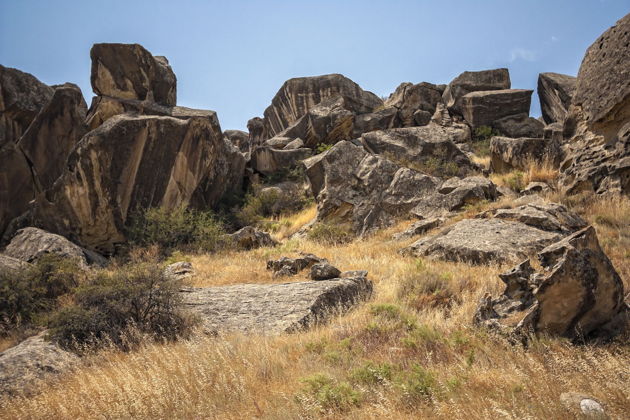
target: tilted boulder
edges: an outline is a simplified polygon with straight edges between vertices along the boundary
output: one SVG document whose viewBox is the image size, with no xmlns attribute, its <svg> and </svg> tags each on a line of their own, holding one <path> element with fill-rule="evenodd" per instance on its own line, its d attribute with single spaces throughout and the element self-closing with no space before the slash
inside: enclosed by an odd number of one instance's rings
<svg viewBox="0 0 630 420">
<path fill-rule="evenodd" d="M 266 146 L 258 147 L 252 151 L 250 163 L 252 168 L 259 173 L 266 175 L 270 175 L 279 171 L 294 168 L 300 165 L 300 162 L 312 155 L 312 150 L 308 148 L 302 148 L 290 150 L 279 150 Z"/>
<path fill-rule="evenodd" d="M 360 140 L 366 150 L 372 153 L 381 155 L 404 166 L 408 166 L 414 169 L 433 173 L 440 176 L 457 174 L 463 175 L 477 168 L 455 143 L 470 138 L 470 130 L 458 127 L 444 127 L 433 123 L 426 126 L 394 129 L 370 132 L 361 136 Z"/>
<path fill-rule="evenodd" d="M 362 147 L 343 140 L 325 152 L 304 161 L 307 177 L 318 205 L 317 221 L 329 220 L 348 225 L 350 229 L 359 235 L 363 235 L 379 227 L 390 225 L 398 216 L 405 215 L 427 194 L 436 189 L 440 183 L 439 179 L 424 174 L 398 165 L 380 156 L 370 154 Z"/>
<path fill-rule="evenodd" d="M 515 169 L 525 170 L 532 164 L 546 165 L 552 167 L 558 167 L 562 156 L 562 151 L 560 146 L 555 140 L 540 138 L 522 138 L 492 137 L 490 144 L 491 167 L 494 172 L 508 172 Z"/>
<path fill-rule="evenodd" d="M 504 90 L 480 91 L 473 92 L 465 95 L 461 98 L 460 110 L 465 120 L 474 128 L 482 126 L 493 126 L 494 122 L 508 116 L 525 113 L 529 113 L 531 101 L 532 90 L 518 89 L 506 89 Z"/>
<path fill-rule="evenodd" d="M 33 263 L 43 256 L 49 254 L 54 254 L 66 258 L 74 260 L 84 267 L 90 264 L 94 264 L 102 266 L 106 265 L 106 260 L 101 256 L 94 252 L 82 248 L 59 235 L 53 234 L 34 227 L 28 227 L 18 231 L 4 250 L 4 254 L 28 263 Z"/>
<path fill-rule="evenodd" d="M 443 90 L 439 86 L 425 82 L 417 84 L 407 83 L 400 84 L 385 102 L 385 106 L 397 108 L 402 127 L 408 127 L 425 124 L 418 124 L 413 115 L 418 111 L 423 111 L 428 113 L 429 117 L 435 113 L 437 103 L 441 101 Z"/>
<path fill-rule="evenodd" d="M 555 73 L 540 73 L 538 77 L 537 88 L 541 108 L 542 116 L 546 124 L 550 124 L 556 122 L 563 122 L 572 100 L 576 85 L 576 77 Z"/>
<path fill-rule="evenodd" d="M 17 142 L 34 118 L 53 96 L 54 89 L 40 81 L 32 75 L 13 68 L 4 67 L 0 64 L 0 147 L 9 142 Z"/>
<path fill-rule="evenodd" d="M 560 205 L 551 203 L 549 204 L 531 204 L 514 209 L 498 210 L 485 214 L 480 214 L 479 218 L 463 220 L 442 230 L 434 235 L 423 238 L 401 251 L 405 255 L 423 256 L 450 261 L 461 261 L 473 264 L 499 264 L 521 260 L 555 242 L 585 225 L 584 221 Z"/>
<path fill-rule="evenodd" d="M 540 138 L 544 137 L 545 126 L 542 122 L 535 118 L 529 117 L 527 113 L 523 113 L 521 114 L 511 115 L 500 119 L 493 122 L 493 127 L 500 133 L 505 136 L 515 138 L 527 137 L 528 138 Z"/>
<path fill-rule="evenodd" d="M 47 230 L 60 234 L 93 250 L 108 254 L 113 252 L 116 244 L 124 241 L 125 224 L 134 211 L 150 207 L 160 206 L 171 209 L 192 203 L 207 206 L 213 206 L 231 185 L 226 182 L 229 178 L 230 163 L 227 159 L 229 151 L 216 118 L 195 117 L 185 120 L 170 117 L 121 115 L 112 118 L 85 136 L 71 154 L 63 174 L 48 193 L 38 197 L 34 210 L 36 224 Z M 243 158 L 235 148 L 234 153 Z"/>
<path fill-rule="evenodd" d="M 241 153 L 246 153 L 250 151 L 249 138 L 249 134 L 243 131 L 239 130 L 225 130 L 223 134 L 225 138 L 227 138 L 234 146 L 238 148 Z"/>
<path fill-rule="evenodd" d="M 176 77 L 165 57 L 154 56 L 139 44 L 125 44 L 104 43 L 100 44 L 94 44 L 90 52 L 92 62 L 91 79 L 92 88 L 96 94 L 118 98 L 147 101 L 169 106 L 176 106 Z"/>
<path fill-rule="evenodd" d="M 66 165 L 67 159 L 71 151 L 88 130 L 85 122 L 87 107 L 80 89 L 76 85 L 66 84 L 56 88 L 51 100 L 43 107 L 20 139 L 19 144 L 26 156 L 43 190 L 48 189 L 61 174 Z"/>
<path fill-rule="evenodd" d="M 264 112 L 264 139 L 275 136 L 289 127 L 316 105 L 331 97 L 339 95 L 353 102 L 358 113 L 370 113 L 376 108 L 383 105 L 383 101 L 371 92 L 364 91 L 356 83 L 340 74 L 329 74 L 320 76 L 295 78 L 287 80 L 273 98 L 271 104 Z"/>
<path fill-rule="evenodd" d="M 34 387 L 41 381 L 70 371 L 79 365 L 80 361 L 78 356 L 61 348 L 57 345 L 46 340 L 46 331 L 21 342 L 17 345 L 0 353 L 0 394 L 22 394 L 34 391 Z"/>
<path fill-rule="evenodd" d="M 508 68 L 501 68 L 492 70 L 476 71 L 471 72 L 467 71 L 461 74 L 451 81 L 444 91 L 442 97 L 443 101 L 451 112 L 461 115 L 463 112 L 461 108 L 462 98 L 470 92 L 510 89 L 511 85 Z"/>
<path fill-rule="evenodd" d="M 630 57 L 628 44 L 630 43 L 630 13 L 603 34 L 588 48 L 578 73 L 576 88 L 572 103 L 564 123 L 564 138 L 570 138 L 566 159 L 561 166 L 560 183 L 568 194 L 586 191 L 593 191 L 597 193 L 612 192 L 630 194 L 630 69 Z"/>
<path fill-rule="evenodd" d="M 506 285 L 503 295 L 496 299 L 487 296 L 482 299 L 474 319 L 475 323 L 498 329 L 505 332 L 522 333 L 543 333 L 565 337 L 574 340 L 594 337 L 608 339 L 627 326 L 630 319 L 628 308 L 624 301 L 624 290 L 622 281 L 608 258 L 601 249 L 594 228 L 589 226 L 543 249 L 537 256 L 544 271 L 537 273 L 531 266 L 528 259 L 510 271 L 500 276 Z"/>
</svg>

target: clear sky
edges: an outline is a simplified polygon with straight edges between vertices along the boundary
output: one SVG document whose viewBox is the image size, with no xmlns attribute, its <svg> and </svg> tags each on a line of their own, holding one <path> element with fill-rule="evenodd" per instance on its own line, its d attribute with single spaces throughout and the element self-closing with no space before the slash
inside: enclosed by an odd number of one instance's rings
<svg viewBox="0 0 630 420">
<path fill-rule="evenodd" d="M 89 49 L 94 42 L 140 43 L 155 55 L 166 55 L 178 77 L 178 105 L 217 111 L 223 129 L 244 129 L 248 118 L 260 116 L 284 81 L 293 77 L 340 72 L 379 96 L 388 96 L 402 81 L 446 83 L 463 71 L 509 67 L 513 88 L 535 89 L 538 73 L 548 71 L 576 75 L 586 48 L 605 30 L 630 11 L 630 0 L 454 0 L 446 1 L 362 0 L 174 1 L 107 0 L 101 1 L 80 0 L 70 1 L 0 0 L 0 64 L 29 72 L 47 84 L 74 82 L 81 87 L 88 103 L 91 99 Z M 538 98 L 533 96 L 532 115 L 539 116 Z"/>
</svg>

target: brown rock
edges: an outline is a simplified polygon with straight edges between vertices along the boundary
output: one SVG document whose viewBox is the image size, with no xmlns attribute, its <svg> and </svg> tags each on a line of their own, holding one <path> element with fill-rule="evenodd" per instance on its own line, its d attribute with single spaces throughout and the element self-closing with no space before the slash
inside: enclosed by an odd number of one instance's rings
<svg viewBox="0 0 630 420">
<path fill-rule="evenodd" d="M 378 130 L 382 130 L 399 127 L 400 125 L 398 110 L 393 107 L 387 107 L 370 113 L 355 115 L 352 138 L 358 138 L 364 133 Z"/>
<path fill-rule="evenodd" d="M 255 228 L 251 226 L 247 226 L 234 233 L 226 235 L 225 238 L 228 243 L 239 249 L 248 250 L 263 247 L 272 247 L 279 244 L 268 233 Z"/>
<path fill-rule="evenodd" d="M 30 201 L 34 200 L 37 190 L 38 190 L 35 177 L 24 153 L 19 145 L 11 141 L 0 147 L 0 237 L 4 233 L 12 220 L 26 212 L 29 206 Z"/>
<path fill-rule="evenodd" d="M 561 159 L 561 150 L 559 144 L 554 140 L 539 138 L 521 138 L 493 137 L 490 143 L 491 163 L 491 167 L 494 172 L 508 172 L 514 169 L 526 170 L 532 163 L 547 164 L 553 167 L 557 167 Z"/>
<path fill-rule="evenodd" d="M 241 153 L 247 153 L 250 151 L 249 138 L 249 134 L 243 131 L 239 130 L 225 130 L 223 134 L 226 139 L 237 148 L 238 148 Z"/>
<path fill-rule="evenodd" d="M 462 97 L 460 106 L 461 112 L 466 121 L 474 128 L 482 126 L 493 126 L 494 122 L 502 118 L 513 115 L 525 113 L 529 113 L 531 100 L 532 90 L 516 89 L 507 89 L 503 90 L 478 91 L 467 94 Z"/>
<path fill-rule="evenodd" d="M 537 87 L 537 91 L 540 101 L 542 116 L 546 124 L 550 124 L 556 122 L 563 122 L 572 100 L 576 84 L 576 77 L 555 73 L 540 73 L 538 78 Z"/>
<path fill-rule="evenodd" d="M 443 91 L 436 86 L 430 83 L 423 82 L 418 84 L 407 83 L 403 83 L 397 87 L 395 91 L 385 102 L 385 106 L 397 108 L 403 128 L 419 125 L 425 125 L 428 121 L 424 124 L 418 124 L 413 115 L 418 111 L 429 112 L 429 117 L 435 113 L 437 103 L 441 101 Z"/>
<path fill-rule="evenodd" d="M 544 137 L 544 131 L 545 127 L 543 123 L 537 119 L 529 117 L 527 113 L 522 113 L 505 117 L 498 120 L 494 121 L 493 126 L 498 132 L 507 137 L 518 138 L 524 137 L 531 138 L 540 138 Z"/>
<path fill-rule="evenodd" d="M 125 99 L 136 99 L 171 106 L 176 106 L 176 78 L 166 58 L 159 56 L 154 56 L 139 44 L 94 44 L 90 52 L 92 62 L 91 77 L 92 88 L 97 95 L 101 95 Z"/>
<path fill-rule="evenodd" d="M 297 167 L 301 161 L 312 155 L 312 150 L 308 148 L 303 148 L 291 150 L 279 150 L 264 146 L 259 147 L 252 151 L 250 164 L 252 168 L 256 171 L 265 175 L 270 175 L 279 171 Z"/>
<path fill-rule="evenodd" d="M 444 91 L 442 97 L 443 101 L 451 112 L 462 115 L 461 101 L 464 96 L 469 93 L 479 91 L 484 91 L 510 89 L 511 85 L 508 69 L 504 68 L 490 70 L 471 72 L 467 71 L 461 74 L 451 81 Z"/>
</svg>

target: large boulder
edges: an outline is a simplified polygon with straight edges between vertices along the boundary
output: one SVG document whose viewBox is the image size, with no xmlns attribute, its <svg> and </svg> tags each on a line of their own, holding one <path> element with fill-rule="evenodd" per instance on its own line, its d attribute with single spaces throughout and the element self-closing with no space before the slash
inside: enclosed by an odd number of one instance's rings
<svg viewBox="0 0 630 420">
<path fill-rule="evenodd" d="M 0 254 L 0 273 L 13 274 L 17 274 L 29 268 L 30 264 L 23 261 L 19 259 L 15 258 L 2 254 Z"/>
<path fill-rule="evenodd" d="M 312 155 L 312 150 L 308 148 L 301 148 L 290 150 L 278 150 L 268 146 L 263 146 L 252 150 L 250 164 L 253 169 L 261 174 L 269 176 L 280 171 L 298 167 L 302 161 Z"/>
<path fill-rule="evenodd" d="M 561 159 L 562 153 L 559 143 L 552 139 L 536 138 L 521 138 L 493 137 L 490 143 L 491 165 L 494 172 L 508 172 L 515 169 L 523 170 L 527 170 L 531 164 L 545 164 L 553 167 L 557 167 Z"/>
<path fill-rule="evenodd" d="M 287 80 L 273 98 L 271 104 L 264 112 L 264 138 L 273 137 L 293 124 L 313 107 L 323 101 L 339 94 L 346 99 L 353 102 L 358 114 L 371 112 L 376 108 L 383 105 L 383 101 L 375 95 L 360 88 L 356 83 L 340 74 L 330 74 L 320 76 L 295 78 Z"/>
<path fill-rule="evenodd" d="M 70 371 L 79 365 L 80 361 L 78 356 L 61 348 L 55 344 L 46 340 L 46 331 L 21 342 L 17 345 L 0 353 L 0 394 L 23 394 L 33 391 L 38 382 Z"/>
<path fill-rule="evenodd" d="M 87 131 L 85 122 L 87 107 L 79 87 L 70 83 L 56 88 L 51 100 L 43 107 L 19 141 L 19 145 L 26 156 L 42 188 L 47 190 L 61 174 L 66 165 L 66 161 L 71 151 Z"/>
<path fill-rule="evenodd" d="M 630 43 L 630 14 L 621 19 L 594 42 L 588 49 L 580 67 L 577 79 L 576 88 L 572 103 L 564 123 L 564 138 L 570 138 L 566 160 L 562 163 L 560 181 L 567 193 L 578 193 L 582 191 L 594 191 L 598 193 L 613 192 L 630 194 L 630 57 L 628 44 Z"/>
<path fill-rule="evenodd" d="M 482 126 L 493 126 L 494 122 L 508 116 L 525 113 L 529 113 L 531 100 L 532 90 L 518 89 L 506 89 L 504 90 L 480 91 L 473 92 L 465 95 L 461 98 L 460 110 L 465 120 L 474 128 Z"/>
<path fill-rule="evenodd" d="M 451 81 L 444 91 L 442 97 L 443 101 L 451 112 L 462 115 L 461 104 L 462 98 L 469 93 L 477 91 L 484 91 L 510 89 L 511 85 L 508 68 L 497 69 L 471 72 L 467 71 L 461 74 Z"/>
<path fill-rule="evenodd" d="M 585 226 L 585 222 L 561 205 L 551 203 L 549 204 L 528 204 L 515 209 L 496 210 L 473 219 L 466 219 L 446 228 L 432 236 L 423 238 L 403 250 L 403 254 L 453 261 L 462 261 L 472 264 L 500 264 L 519 261 Z"/>
<path fill-rule="evenodd" d="M 262 144 L 264 140 L 264 120 L 259 117 L 255 117 L 247 121 L 247 126 L 249 134 L 249 141 L 251 149 L 253 149 Z"/>
<path fill-rule="evenodd" d="M 25 154 L 19 145 L 11 141 L 0 147 L 0 238 L 13 220 L 28 210 L 29 204 L 35 197 L 38 190 L 32 169 Z"/>
<path fill-rule="evenodd" d="M 344 224 L 356 234 L 363 235 L 377 228 L 390 225 L 398 216 L 405 215 L 421 201 L 422 197 L 436 189 L 440 183 L 439 179 L 424 174 L 401 166 L 380 156 L 370 154 L 362 147 L 343 140 L 327 151 L 304 161 L 307 177 L 318 205 L 317 221 L 333 221 Z"/>
<path fill-rule="evenodd" d="M 84 267 L 89 264 L 106 265 L 105 259 L 99 255 L 95 253 L 82 248 L 59 235 L 50 233 L 34 227 L 28 227 L 18 231 L 4 250 L 4 255 L 29 263 L 33 263 L 43 256 L 49 254 L 54 254 L 66 258 L 74 260 Z"/>
<path fill-rule="evenodd" d="M 238 249 L 247 250 L 263 247 L 272 247 L 278 244 L 271 236 L 269 233 L 260 230 L 251 226 L 246 226 L 234 233 L 225 235 L 224 239 L 226 240 L 228 244 L 232 245 Z"/>
<path fill-rule="evenodd" d="M 400 127 L 400 123 L 398 110 L 394 107 L 386 107 L 370 113 L 355 115 L 352 138 L 357 138 L 361 136 L 361 134 L 378 130 L 383 130 Z"/>
<path fill-rule="evenodd" d="M 186 289 L 183 293 L 185 306 L 200 316 L 206 330 L 222 332 L 236 331 L 250 333 L 259 333 L 273 335 L 303 330 L 326 321 L 333 315 L 346 311 L 359 302 L 369 298 L 372 291 L 372 283 L 366 276 L 366 272 L 354 272 L 350 276 L 322 281 L 313 281 L 278 284 L 242 284 L 230 286 Z"/>
<path fill-rule="evenodd" d="M 362 135 L 360 140 L 366 150 L 372 153 L 382 155 L 404 166 L 442 176 L 463 175 L 477 168 L 456 144 L 470 138 L 470 132 L 467 128 L 457 127 L 445 127 L 435 124 L 430 124 L 422 127 L 411 127 L 369 132 Z"/>
<path fill-rule="evenodd" d="M 60 234 L 93 250 L 108 254 L 113 252 L 116 244 L 124 241 L 125 224 L 134 211 L 150 207 L 160 206 L 171 209 L 191 203 L 206 206 L 214 205 L 232 184 L 228 184 L 230 173 L 231 146 L 224 139 L 214 113 L 211 117 L 195 117 L 185 120 L 171 117 L 122 115 L 111 118 L 97 129 L 88 133 L 70 155 L 67 167 L 52 189 L 38 197 L 34 210 L 35 224 L 49 231 Z M 244 162 L 242 155 L 234 148 L 233 153 Z"/>
<path fill-rule="evenodd" d="M 538 77 L 537 88 L 543 120 L 547 125 L 556 122 L 563 122 L 572 100 L 576 84 L 576 77 L 551 72 L 549 73 L 540 73 Z"/>
<path fill-rule="evenodd" d="M 241 153 L 246 153 L 250 151 L 249 137 L 249 133 L 239 130 L 225 130 L 223 134 L 226 139 L 231 142 L 234 146 L 238 148 Z"/>
<path fill-rule="evenodd" d="M 515 138 L 527 137 L 530 138 L 540 138 L 544 137 L 545 126 L 540 120 L 528 116 L 527 112 L 521 114 L 511 115 L 500 119 L 493 122 L 493 127 L 500 133 L 505 136 Z"/>
<path fill-rule="evenodd" d="M 431 83 L 423 82 L 415 85 L 409 82 L 400 84 L 385 102 L 385 106 L 397 108 L 402 126 L 407 127 L 425 124 L 418 124 L 413 115 L 418 111 L 423 111 L 428 113 L 429 117 L 435 113 L 437 103 L 441 101 L 442 95 L 444 89 Z"/>
<path fill-rule="evenodd" d="M 628 325 L 628 307 L 624 302 L 624 290 L 622 281 L 610 261 L 600 247 L 594 228 L 589 226 L 543 249 L 537 256 L 544 271 L 538 274 L 527 260 L 500 276 L 506 285 L 503 295 L 495 299 L 487 296 L 482 299 L 474 319 L 476 323 L 507 332 L 525 333 L 543 333 L 565 337 L 570 339 L 609 338 Z"/>
<path fill-rule="evenodd" d="M 90 52 L 92 62 L 91 79 L 92 88 L 97 95 L 128 99 L 136 99 L 171 106 L 176 105 L 176 77 L 165 57 L 154 56 L 139 44 L 100 43 L 102 44 L 94 44 Z"/>
<path fill-rule="evenodd" d="M 27 128 L 43 106 L 53 97 L 54 88 L 46 85 L 30 74 L 0 65 L 0 149 L 6 142 L 17 142 Z"/>
</svg>

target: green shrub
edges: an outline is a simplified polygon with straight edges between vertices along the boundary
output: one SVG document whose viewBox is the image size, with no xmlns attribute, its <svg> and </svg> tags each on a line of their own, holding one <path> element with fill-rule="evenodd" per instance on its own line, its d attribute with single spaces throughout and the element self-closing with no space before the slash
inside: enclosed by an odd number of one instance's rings
<svg viewBox="0 0 630 420">
<path fill-rule="evenodd" d="M 5 335 L 11 330 L 21 326 L 27 326 L 34 323 L 39 324 L 45 321 L 46 315 L 59 306 L 59 298 L 70 293 L 85 278 L 85 274 L 76 261 L 64 258 L 54 254 L 48 254 L 39 258 L 35 264 L 27 270 L 18 273 L 6 272 L 0 272 L 0 335 Z"/>
<path fill-rule="evenodd" d="M 321 409 L 325 411 L 336 411 L 343 412 L 355 406 L 359 406 L 362 398 L 361 393 L 352 388 L 352 386 L 346 382 L 338 382 L 326 375 L 322 374 L 316 374 L 301 380 L 306 385 L 302 394 L 298 396 L 298 400 L 307 400 L 314 399 Z"/>
<path fill-rule="evenodd" d="M 236 212 L 236 219 L 241 226 L 256 225 L 261 225 L 265 222 L 265 218 L 275 217 L 285 213 L 292 213 L 300 210 L 307 204 L 307 200 L 303 193 L 297 188 L 287 188 L 281 192 L 273 188 L 266 189 L 259 185 L 254 185 L 251 192 L 246 195 L 245 202 L 241 209 Z"/>
<path fill-rule="evenodd" d="M 412 404 L 420 400 L 425 400 L 431 397 L 436 392 L 436 381 L 432 372 L 424 368 L 418 364 L 414 364 L 410 372 L 407 373 L 401 384 L 404 396 L 408 403 Z"/>
<path fill-rule="evenodd" d="M 525 187 L 525 174 L 520 171 L 515 171 L 505 178 L 505 181 L 508 187 L 515 191 L 520 193 Z"/>
<path fill-rule="evenodd" d="M 363 366 L 354 370 L 351 375 L 351 377 L 355 382 L 367 385 L 373 385 L 386 384 L 392 380 L 393 372 L 393 366 L 387 363 L 376 364 L 369 362 Z"/>
<path fill-rule="evenodd" d="M 162 268 L 155 264 L 137 264 L 122 267 L 111 273 L 101 272 L 77 288 L 74 298 L 74 304 L 63 308 L 52 317 L 50 322 L 51 336 L 63 346 L 74 350 L 101 345 L 108 341 L 123 349 L 129 349 L 139 342 L 144 334 L 156 339 L 173 340 L 189 332 L 195 320 L 182 311 L 182 304 L 179 292 L 181 281 L 164 275 Z"/>
<path fill-rule="evenodd" d="M 345 226 L 320 222 L 315 224 L 309 231 L 307 235 L 309 239 L 315 242 L 328 245 L 338 245 L 352 241 L 353 235 Z"/>
<path fill-rule="evenodd" d="M 225 232 L 224 224 L 211 211 L 199 211 L 182 206 L 172 210 L 160 207 L 146 209 L 138 212 L 132 216 L 128 229 L 128 237 L 132 246 L 145 246 L 158 245 L 166 251 L 181 247 L 187 247 L 199 250 L 208 251 L 216 250 L 222 243 L 222 237 Z"/>
<path fill-rule="evenodd" d="M 319 143 L 316 148 L 316 154 L 319 154 L 325 152 L 333 147 L 333 144 L 321 143 Z"/>
<path fill-rule="evenodd" d="M 487 126 L 481 126 L 476 128 L 473 132 L 472 140 L 473 138 L 472 147 L 473 151 L 477 156 L 484 157 L 490 155 L 490 141 L 492 137 L 502 135 L 500 133 L 491 127 Z"/>
</svg>

